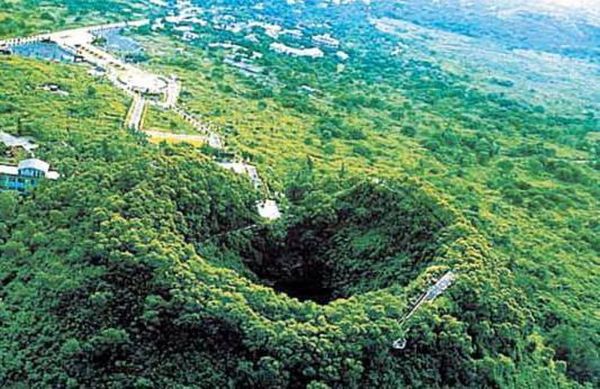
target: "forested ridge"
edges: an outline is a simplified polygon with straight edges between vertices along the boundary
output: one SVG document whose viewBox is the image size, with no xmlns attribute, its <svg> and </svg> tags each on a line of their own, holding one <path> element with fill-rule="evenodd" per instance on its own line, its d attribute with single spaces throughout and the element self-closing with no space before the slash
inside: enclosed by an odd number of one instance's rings
<svg viewBox="0 0 600 389">
<path fill-rule="evenodd" d="M 441 233 L 442 254 L 419 266 L 435 265 L 407 280 L 405 270 L 395 274 L 364 277 L 354 253 L 336 252 L 334 265 L 359 272 L 358 286 L 340 289 L 346 295 L 358 292 L 353 298 L 321 306 L 313 302 L 300 302 L 253 283 L 196 255 L 194 241 L 252 222 L 255 196 L 247 183 L 219 171 L 211 162 L 191 161 L 190 150 L 166 146 L 150 150 L 130 135 L 124 134 L 122 138 L 84 156 L 72 166 L 72 177 L 52 187 L 46 185 L 24 200 L 3 192 L 2 300 L 3 336 L 2 374 L 5 383 L 19 382 L 57 386 L 122 386 L 227 385 L 262 387 L 347 386 L 375 386 L 463 384 L 477 386 L 514 379 L 515 372 L 522 371 L 521 384 L 562 380 L 544 347 L 526 324 L 527 310 L 522 307 L 508 271 L 495 268 L 487 242 L 465 220 L 456 220 Z M 351 204 L 321 204 L 322 209 L 307 215 L 312 224 L 350 207 L 356 217 L 342 217 L 350 230 L 390 226 L 371 218 L 382 210 L 380 201 L 414 202 L 413 197 L 387 193 L 371 183 L 351 183 L 350 193 L 343 192 L 339 201 Z M 410 346 L 397 355 L 390 350 L 390 340 L 401 331 L 397 322 L 410 296 L 415 296 L 436 276 L 449 267 L 460 273 L 460 279 L 441 304 L 425 309 L 409 332 Z M 432 212 L 445 213 L 434 204 L 432 210 L 399 207 L 389 218 L 427 218 Z M 385 242 L 371 238 L 361 250 L 387 250 L 406 261 L 406 247 L 385 247 Z M 288 243 L 310 251 L 311 228 L 294 225 L 287 232 L 293 234 L 300 229 L 308 234 Z M 420 223 L 400 224 L 393 228 L 409 228 L 409 233 L 422 234 Z M 336 269 L 332 282 L 338 282 L 348 269 Z M 227 244 L 245 247 L 242 236 Z M 291 212 L 309 212 L 301 206 L 291 206 Z M 370 201 L 353 203 L 362 196 L 370 196 Z M 377 262 L 388 255 L 382 253 L 372 259 Z M 288 226 L 265 226 L 272 229 L 284 229 Z M 320 198 L 326 194 L 306 193 Z"/>
<path fill-rule="evenodd" d="M 290 26 L 301 17 L 315 34 L 331 19 L 333 32 L 347 39 L 343 47 L 351 56 L 342 66 L 329 55 L 317 63 L 301 58 L 279 56 L 268 50 L 271 41 L 252 43 L 230 31 L 196 26 L 200 39 L 182 52 L 175 52 L 177 31 L 169 28 L 154 35 L 144 28 L 131 32 L 148 48 L 140 60 L 146 68 L 182 75 L 184 104 L 216 124 L 234 150 L 255 164 L 274 193 L 278 191 L 283 218 L 272 222 L 259 218 L 255 204 L 265 195 L 246 178 L 221 168 L 215 162 L 224 152 L 186 144 L 153 143 L 142 133 L 123 128 L 130 99 L 104 80 L 90 78 L 84 67 L 15 57 L 0 57 L 0 129 L 21 136 L 32 136 L 41 147 L 35 153 L 62 174 L 59 181 L 44 181 L 27 196 L 0 191 L 0 387 L 273 388 L 427 388 L 442 387 L 559 388 L 598 387 L 600 376 L 598 301 L 598 215 L 600 147 L 595 137 L 599 117 L 591 111 L 569 115 L 470 85 L 471 79 L 425 59 L 385 54 L 403 40 L 376 34 L 368 21 L 355 19 L 357 11 L 395 17 L 399 7 L 383 4 L 367 10 L 362 3 L 315 11 L 314 4 L 300 5 L 299 12 L 280 3 L 268 6 L 262 13 Z M 54 21 L 67 27 L 81 25 L 86 14 L 103 21 L 120 19 L 129 7 L 145 16 L 145 6 L 110 1 L 105 4 L 69 2 L 45 3 Z M 49 16 L 28 18 L 40 4 L 20 1 L 0 9 L 0 37 L 46 30 Z M 240 74 L 224 65 L 225 53 L 208 46 L 223 41 L 243 44 L 264 55 L 258 61 L 273 82 Z M 457 279 L 435 302 L 423 305 L 405 324 L 401 321 L 422 293 L 449 270 Z M 148 126 L 184 132 L 190 130 L 162 112 L 148 112 Z M 216 0 L 217 11 L 250 19 L 258 9 Z M 55 81 L 66 94 L 42 93 L 40 85 Z M 25 156 L 0 147 L 0 157 L 12 161 Z M 396 351 L 391 345 L 398 338 L 406 339 L 406 348 Z M 283 36 L 284 42 L 299 44 L 295 37 Z M 320 87 L 309 94 L 302 86 Z"/>
</svg>

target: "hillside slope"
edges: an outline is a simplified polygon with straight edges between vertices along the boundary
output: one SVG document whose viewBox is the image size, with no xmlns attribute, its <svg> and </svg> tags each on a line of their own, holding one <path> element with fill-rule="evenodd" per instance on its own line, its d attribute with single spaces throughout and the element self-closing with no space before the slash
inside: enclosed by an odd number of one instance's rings
<svg viewBox="0 0 600 389">
<path fill-rule="evenodd" d="M 255 163 L 273 192 L 281 192 L 283 218 L 271 223 L 258 217 L 255 203 L 265 195 L 244 177 L 232 174 L 213 162 L 219 151 L 191 145 L 152 144 L 143 134 L 122 127 L 130 100 L 105 79 L 89 77 L 84 66 L 0 56 L 0 129 L 17 135 L 34 137 L 41 147 L 35 152 L 62 174 L 60 181 L 43 183 L 28 196 L 0 192 L 0 387 L 254 387 L 258 388 L 397 387 L 596 387 L 600 381 L 600 322 L 596 289 L 599 279 L 600 152 L 598 116 L 593 107 L 594 84 L 584 92 L 575 81 L 562 84 L 536 78 L 536 85 L 549 86 L 545 96 L 526 88 L 528 75 L 500 74 L 501 61 L 484 68 L 442 44 L 448 36 L 394 1 L 368 5 L 361 2 L 327 7 L 280 2 L 264 5 L 223 0 L 199 4 L 206 22 L 193 25 L 198 38 L 185 42 L 175 25 L 153 32 L 146 28 L 126 31 L 146 49 L 139 66 L 165 74 L 177 74 L 182 83 L 182 105 L 217 126 L 232 151 Z M 273 50 L 273 43 L 314 48 L 314 37 L 333 33 L 340 47 L 322 46 L 323 58 L 293 57 Z M 402 320 L 422 293 L 449 270 L 458 275 L 454 284 L 433 303 L 424 304 L 405 324 Z M 174 127 L 173 131 L 192 131 L 169 117 L 155 112 L 146 117 L 149 128 Z M 20 4 L 0 11 L 16 20 L 43 10 Z M 490 48 L 489 43 L 451 35 L 462 49 Z M 26 34 L 48 26 L 25 23 L 5 35 Z M 273 34 L 274 26 L 252 25 L 256 20 L 303 32 Z M 497 45 L 491 58 L 513 58 L 515 52 Z M 66 94 L 48 93 L 40 87 L 55 82 Z M 67 2 L 58 2 L 65 21 L 74 13 Z M 167 10 L 139 8 L 139 15 L 159 15 Z M 249 60 L 260 72 L 239 71 Z M 406 348 L 393 350 L 392 343 L 406 338 Z M 102 6 L 90 1 L 88 13 L 100 12 Z M 562 94 L 564 99 L 545 102 L 543 97 Z"/>
</svg>

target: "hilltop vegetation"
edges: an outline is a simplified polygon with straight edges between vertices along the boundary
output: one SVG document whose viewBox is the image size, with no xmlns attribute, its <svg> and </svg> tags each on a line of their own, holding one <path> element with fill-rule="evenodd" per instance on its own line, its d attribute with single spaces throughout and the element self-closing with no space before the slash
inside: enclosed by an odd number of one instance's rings
<svg viewBox="0 0 600 389">
<path fill-rule="evenodd" d="M 147 11 L 147 7 L 140 1 L 134 1 L 112 0 L 99 2 L 92 0 L 47 0 L 43 1 L 9 0 L 0 0 L 0 39 L 19 37 L 37 33 L 57 31 L 64 29 L 97 24 L 108 21 L 127 20 L 142 15 Z"/>
<path fill-rule="evenodd" d="M 262 195 L 246 179 L 219 168 L 210 158 L 217 151 L 185 145 L 152 144 L 141 134 L 122 129 L 129 100 L 105 81 L 90 79 L 83 67 L 0 56 L 0 129 L 17 135 L 34 137 L 41 145 L 38 156 L 50 162 L 64 177 L 58 182 L 44 183 L 29 197 L 0 192 L 0 386 L 105 387 L 357 387 L 596 387 L 600 378 L 600 325 L 596 287 L 599 281 L 600 146 L 594 135 L 599 130 L 597 113 L 565 114 L 481 88 L 467 74 L 407 55 L 390 56 L 402 39 L 378 32 L 361 13 L 379 16 L 398 11 L 359 4 L 323 9 L 275 2 L 260 10 L 229 1 L 215 1 L 219 11 L 241 22 L 267 16 L 290 29 L 304 24 L 304 38 L 267 36 L 260 27 L 241 33 L 199 25 L 193 28 L 200 38 L 186 44 L 171 26 L 156 34 L 146 28 L 128 32 L 147 48 L 142 66 L 167 74 L 178 74 L 183 84 L 182 105 L 219 126 L 231 148 L 256 164 L 272 189 L 285 194 L 283 219 L 269 224 L 257 217 L 255 205 Z M 350 57 L 342 61 L 331 47 L 320 60 L 283 56 L 272 51 L 269 44 L 279 39 L 291 45 L 313 46 L 310 36 L 323 32 L 325 20 Z M 398 324 L 415 299 L 440 275 L 451 269 L 460 277 L 436 303 L 425 305 L 407 324 Z M 251 76 L 227 64 L 231 52 L 212 43 L 235 43 L 256 54 L 253 64 L 266 70 Z M 47 28 L 24 13 L 39 15 L 41 10 L 24 3 L 14 3 L 1 11 L 22 22 L 4 35 Z M 192 130 L 162 112 L 150 112 L 146 127 L 184 133 Z M 59 2 L 61 19 L 101 11 L 104 5 Z M 48 82 L 58 83 L 68 96 L 42 92 L 39 87 Z M 399 337 L 407 338 L 406 350 L 393 351 L 390 344 Z M 125 5 L 106 3 L 117 15 Z M 259 36 L 255 43 L 245 38 L 250 32 Z"/>
</svg>

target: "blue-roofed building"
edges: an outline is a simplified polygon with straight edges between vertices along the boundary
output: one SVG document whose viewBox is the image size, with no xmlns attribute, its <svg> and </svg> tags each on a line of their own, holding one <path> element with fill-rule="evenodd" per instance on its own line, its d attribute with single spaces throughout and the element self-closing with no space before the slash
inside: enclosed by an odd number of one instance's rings
<svg viewBox="0 0 600 389">
<path fill-rule="evenodd" d="M 36 186 L 42 179 L 57 180 L 60 176 L 57 172 L 49 170 L 49 164 L 39 159 L 28 159 L 20 162 L 18 166 L 4 165 L 0 165 L 0 190 L 12 190 L 24 193 Z"/>
</svg>

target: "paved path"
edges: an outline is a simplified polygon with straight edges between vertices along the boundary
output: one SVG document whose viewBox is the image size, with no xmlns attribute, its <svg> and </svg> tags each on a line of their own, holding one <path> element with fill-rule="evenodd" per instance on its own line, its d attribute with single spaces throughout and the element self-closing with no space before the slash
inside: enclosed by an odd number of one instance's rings
<svg viewBox="0 0 600 389">
<path fill-rule="evenodd" d="M 429 287 L 427 291 L 421 295 L 410 311 L 400 320 L 400 324 L 404 323 L 413 316 L 416 311 L 426 302 L 431 302 L 445 291 L 455 280 L 457 276 L 451 271 L 449 271 L 438 280 L 433 286 Z M 405 348 L 407 343 L 406 338 L 402 337 L 395 340 L 392 345 L 393 349 L 401 350 Z"/>
<path fill-rule="evenodd" d="M 138 131 L 142 129 L 142 122 L 146 104 L 146 102 L 143 96 L 139 94 L 136 94 L 133 99 L 133 101 L 129 112 L 128 117 L 127 127 L 131 129 L 138 130 Z"/>
<path fill-rule="evenodd" d="M 184 110 L 180 107 L 175 106 L 172 110 L 176 113 L 186 121 L 192 125 L 197 131 L 204 135 L 209 145 L 214 148 L 221 149 L 224 147 L 223 141 L 217 133 L 211 129 L 209 125 L 197 119 L 191 114 Z"/>
<path fill-rule="evenodd" d="M 540 155 L 520 156 L 513 156 L 507 153 L 500 153 L 500 156 L 509 159 L 519 161 L 526 161 L 531 160 L 537 158 L 541 158 L 548 161 L 555 162 L 564 162 L 578 164 L 589 164 L 595 162 L 593 159 L 577 158 L 548 157 Z"/>
<path fill-rule="evenodd" d="M 180 85 L 175 76 L 171 76 L 171 77 L 168 81 L 166 92 L 164 107 L 170 109 L 174 109 L 178 101 L 179 96 L 180 92 Z"/>
<path fill-rule="evenodd" d="M 146 25 L 149 23 L 149 19 L 143 19 L 135 21 L 127 22 L 110 23 L 86 27 L 70 29 L 52 33 L 39 34 L 26 37 L 19 37 L 2 40 L 0 40 L 0 47 L 9 47 L 29 43 L 44 41 L 50 41 L 55 42 L 66 37 L 78 37 L 83 40 L 85 36 L 93 33 L 112 29 L 116 29 L 128 27 L 138 27 Z"/>
<path fill-rule="evenodd" d="M 115 85 L 133 98 L 133 102 L 127 117 L 126 127 L 142 131 L 142 120 L 146 104 L 151 104 L 163 109 L 172 110 L 195 128 L 201 135 L 187 135 L 164 133 L 160 135 L 156 132 L 152 132 L 152 136 L 173 139 L 197 142 L 204 141 L 212 147 L 220 149 L 224 147 L 222 139 L 210 126 L 194 117 L 177 105 L 181 89 L 179 82 L 175 76 L 167 78 L 146 71 L 134 65 L 125 62 L 103 50 L 93 45 L 95 33 L 106 30 L 130 27 L 139 27 L 149 24 L 148 18 L 130 22 L 111 23 L 80 28 L 70 29 L 52 33 L 35 35 L 29 37 L 0 40 L 0 47 L 9 47 L 32 42 L 47 41 L 55 43 L 65 50 L 77 56 L 82 60 L 101 68 L 105 69 L 108 79 Z M 139 88 L 145 89 L 144 83 L 148 83 L 148 89 L 163 96 L 162 101 L 146 101 L 141 94 L 146 91 Z"/>
<path fill-rule="evenodd" d="M 116 86 L 134 98 L 127 119 L 126 127 L 142 131 L 142 122 L 145 106 L 149 103 L 157 106 L 162 109 L 172 110 L 189 123 L 198 131 L 201 135 L 187 135 L 152 132 L 152 137 L 196 142 L 204 142 L 215 148 L 223 148 L 223 143 L 218 134 L 207 125 L 182 109 L 177 104 L 181 89 L 179 82 L 175 76 L 167 78 L 150 73 L 124 61 L 93 45 L 95 37 L 94 33 L 105 30 L 118 29 L 128 27 L 138 27 L 148 24 L 150 20 L 144 19 L 139 21 L 115 23 L 66 30 L 48 34 L 42 34 L 24 38 L 17 38 L 0 41 L 0 47 L 8 47 L 32 42 L 45 41 L 53 42 L 83 60 L 95 66 L 105 69 L 109 80 Z M 162 94 L 163 100 L 147 102 L 141 94 L 139 84 L 128 84 L 126 80 L 136 80 L 143 79 L 151 85 L 160 85 L 164 81 L 164 88 L 149 86 L 155 92 Z"/>
</svg>

